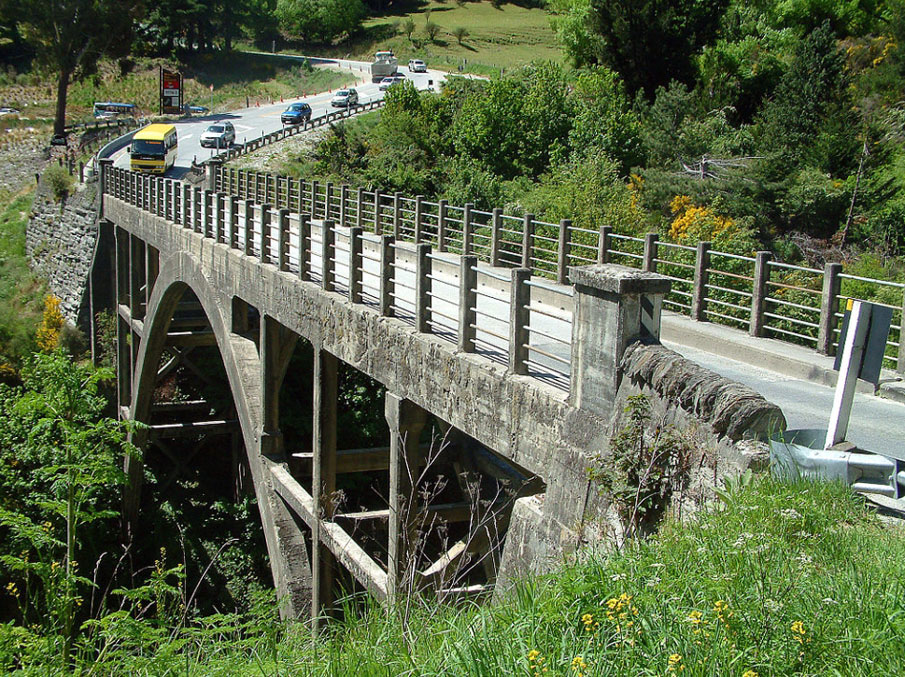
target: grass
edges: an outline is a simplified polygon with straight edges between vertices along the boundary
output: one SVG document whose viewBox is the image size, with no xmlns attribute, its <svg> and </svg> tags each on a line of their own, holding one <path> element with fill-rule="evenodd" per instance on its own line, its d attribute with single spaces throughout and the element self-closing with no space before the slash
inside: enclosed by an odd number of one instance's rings
<svg viewBox="0 0 905 677">
<path fill-rule="evenodd" d="M 353 82 L 352 73 L 318 68 L 313 70 L 281 59 L 236 52 L 230 55 L 216 53 L 199 55 L 182 64 L 156 59 L 137 59 L 125 75 L 113 61 L 101 62 L 97 76 L 75 83 L 68 89 L 67 118 L 70 123 L 92 118 L 93 103 L 97 101 L 121 101 L 136 104 L 146 116 L 158 111 L 158 65 L 179 69 L 184 75 L 186 102 L 211 107 L 216 111 L 230 110 L 245 106 L 247 96 L 251 102 L 297 96 L 301 94 L 332 89 Z M 0 82 L 0 100 L 19 109 L 29 117 L 53 116 L 55 89 L 50 81 L 27 84 L 7 80 L 5 85 Z"/>
<path fill-rule="evenodd" d="M 431 68 L 455 70 L 464 58 L 466 71 L 485 75 L 540 59 L 562 62 L 563 57 L 550 24 L 549 15 L 545 10 L 506 4 L 497 9 L 489 2 L 472 2 L 461 5 L 451 2 L 426 2 L 418 11 L 394 13 L 368 19 L 364 25 L 364 34 L 352 46 L 342 45 L 332 49 L 332 56 L 348 56 L 369 61 L 377 50 L 392 49 L 404 64 L 411 58 L 423 58 Z M 430 13 L 430 22 L 438 25 L 441 29 L 433 43 L 428 39 L 425 28 L 428 9 Z M 415 28 L 411 40 L 405 35 L 403 27 L 407 18 L 414 20 Z M 454 34 L 456 28 L 464 28 L 468 34 L 460 45 Z"/>
<path fill-rule="evenodd" d="M 10 369 L 18 366 L 21 358 L 33 351 L 35 330 L 42 317 L 44 286 L 32 273 L 27 262 L 25 252 L 25 230 L 33 199 L 33 188 L 12 198 L 0 211 L 0 379 L 10 376 Z"/>
<path fill-rule="evenodd" d="M 900 578 L 905 539 L 901 526 L 883 525 L 846 486 L 834 485 L 782 484 L 766 478 L 723 492 L 723 500 L 684 524 L 668 522 L 653 539 L 612 554 L 597 554 L 565 566 L 550 576 L 522 583 L 501 605 L 456 608 L 417 604 L 404 621 L 366 603 L 354 612 L 350 601 L 346 621 L 335 623 L 314 642 L 302 626 L 294 626 L 272 633 L 256 625 L 256 637 L 237 640 L 235 632 L 203 625 L 184 643 L 131 662 L 132 674 L 163 674 L 170 664 L 180 664 L 181 674 L 418 675 L 525 676 L 692 675 L 751 677 L 788 674 L 901 675 L 905 652 L 905 587 Z"/>
</svg>

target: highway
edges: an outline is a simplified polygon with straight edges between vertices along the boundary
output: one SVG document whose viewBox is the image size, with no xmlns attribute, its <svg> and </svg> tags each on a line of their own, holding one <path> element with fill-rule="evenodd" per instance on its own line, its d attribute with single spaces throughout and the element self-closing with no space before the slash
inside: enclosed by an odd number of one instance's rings
<svg viewBox="0 0 905 677">
<path fill-rule="evenodd" d="M 334 93 L 324 93 L 272 103 L 250 101 L 251 107 L 224 113 L 217 113 L 174 121 L 177 128 L 179 148 L 176 164 L 166 175 L 171 178 L 181 178 L 190 168 L 193 162 L 201 162 L 213 155 L 217 150 L 210 148 L 201 148 L 200 137 L 209 126 L 219 121 L 232 121 L 236 131 L 236 141 L 238 145 L 281 128 L 280 114 L 293 102 L 304 101 L 312 107 L 312 117 L 316 118 L 336 109 L 329 106 Z M 383 98 L 384 92 L 379 91 L 378 84 L 370 82 L 369 63 L 343 60 L 325 62 L 349 71 L 361 78 L 354 86 L 359 94 L 359 102 L 363 104 Z M 400 66 L 399 71 L 419 89 L 426 90 L 432 82 L 434 88 L 445 79 L 445 73 L 438 71 L 429 71 L 425 73 L 410 73 L 407 67 Z M 128 152 L 124 149 L 113 155 L 116 167 L 129 168 Z M 303 60 L 307 57 L 283 56 L 287 59 Z"/>
</svg>

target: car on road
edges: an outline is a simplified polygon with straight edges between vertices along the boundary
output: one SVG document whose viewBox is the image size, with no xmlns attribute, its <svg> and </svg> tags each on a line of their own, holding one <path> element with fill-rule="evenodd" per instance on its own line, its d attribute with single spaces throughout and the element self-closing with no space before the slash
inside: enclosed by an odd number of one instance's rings
<svg viewBox="0 0 905 677">
<path fill-rule="evenodd" d="M 235 141 L 235 130 L 232 122 L 224 121 L 209 126 L 206 131 L 201 134 L 200 143 L 202 147 L 230 148 Z"/>
<path fill-rule="evenodd" d="M 302 102 L 291 103 L 281 115 L 281 122 L 285 125 L 292 125 L 310 122 L 312 114 L 312 110 L 309 104 Z"/>
<path fill-rule="evenodd" d="M 410 72 L 415 73 L 426 73 L 427 69 L 426 65 L 424 61 L 419 59 L 411 59 L 408 63 L 408 67 Z"/>
<path fill-rule="evenodd" d="M 184 109 L 185 113 L 189 115 L 203 115 L 209 112 L 209 110 L 207 107 L 199 105 L 185 104 Z"/>
<path fill-rule="evenodd" d="M 346 88 L 338 91 L 333 98 L 331 102 L 331 106 L 336 107 L 346 107 L 356 105 L 359 103 L 359 97 L 357 91 L 353 88 Z"/>
<path fill-rule="evenodd" d="M 378 89 L 381 91 L 386 91 L 392 86 L 400 82 L 405 81 L 405 76 L 401 74 L 396 74 L 396 75 L 385 77 L 379 84 Z"/>
</svg>

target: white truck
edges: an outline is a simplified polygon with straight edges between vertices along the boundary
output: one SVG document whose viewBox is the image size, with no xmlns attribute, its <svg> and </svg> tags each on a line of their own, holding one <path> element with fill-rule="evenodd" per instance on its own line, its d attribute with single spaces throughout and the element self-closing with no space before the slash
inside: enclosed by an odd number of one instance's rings
<svg viewBox="0 0 905 677">
<path fill-rule="evenodd" d="M 398 64 L 397 57 L 390 51 L 376 52 L 374 61 L 371 66 L 372 82 L 379 82 L 385 77 L 397 74 Z"/>
</svg>

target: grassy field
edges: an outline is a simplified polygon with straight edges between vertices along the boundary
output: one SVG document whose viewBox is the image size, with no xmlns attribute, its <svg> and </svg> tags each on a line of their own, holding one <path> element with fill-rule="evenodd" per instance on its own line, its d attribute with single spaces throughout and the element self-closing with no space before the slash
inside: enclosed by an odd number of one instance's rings
<svg viewBox="0 0 905 677">
<path fill-rule="evenodd" d="M 563 57 L 550 24 L 549 15 L 544 9 L 529 9 L 506 3 L 497 10 L 489 1 L 461 4 L 433 1 L 424 4 L 419 10 L 407 13 L 391 14 L 366 20 L 364 35 L 353 47 L 341 46 L 334 50 L 334 56 L 349 56 L 369 60 L 378 49 L 392 49 L 403 64 L 411 58 L 423 58 L 431 67 L 453 70 L 465 59 L 467 71 L 485 74 L 500 68 L 509 68 L 539 59 L 562 61 Z M 429 10 L 430 21 L 440 27 L 434 41 L 429 40 L 425 30 Z M 405 33 L 405 21 L 412 18 L 415 27 L 410 39 Z M 453 33 L 458 28 L 465 28 L 467 35 L 460 44 Z"/>
<path fill-rule="evenodd" d="M 137 104 L 145 115 L 156 113 L 158 104 L 158 65 L 181 70 L 185 74 L 186 102 L 211 107 L 215 110 L 229 110 L 245 106 L 246 95 L 252 101 L 295 97 L 302 93 L 323 91 L 341 86 L 355 80 L 351 73 L 322 69 L 309 69 L 277 59 L 239 53 L 224 55 L 218 53 L 202 55 L 184 64 L 177 64 L 157 59 L 139 59 L 125 75 L 114 62 L 102 62 L 97 76 L 73 84 L 69 89 L 67 118 L 72 123 L 91 117 L 93 103 L 97 101 L 120 101 Z M 52 117 L 55 98 L 54 85 L 48 81 L 37 81 L 32 77 L 0 80 L 0 101 L 21 110 L 26 117 Z"/>
</svg>

